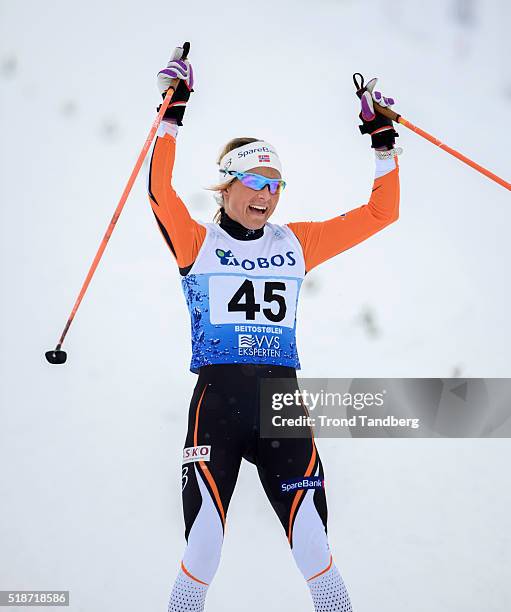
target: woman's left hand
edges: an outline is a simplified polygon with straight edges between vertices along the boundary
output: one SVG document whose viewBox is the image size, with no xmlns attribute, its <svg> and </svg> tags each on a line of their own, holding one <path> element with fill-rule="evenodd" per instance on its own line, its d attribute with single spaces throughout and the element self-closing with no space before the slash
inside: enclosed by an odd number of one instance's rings
<svg viewBox="0 0 511 612">
<path fill-rule="evenodd" d="M 374 88 L 378 79 L 373 77 L 367 84 L 361 98 L 361 118 L 365 121 L 373 121 L 376 115 L 374 109 L 373 100 L 383 107 L 391 107 L 396 101 L 392 98 L 383 96 L 380 91 L 374 91 Z"/>
<path fill-rule="evenodd" d="M 379 149 L 392 149 L 395 142 L 395 137 L 399 136 L 393 126 L 392 120 L 376 112 L 373 103 L 375 102 L 384 107 L 391 107 L 395 102 L 394 98 L 383 96 L 380 91 L 373 91 L 378 79 L 373 77 L 365 86 L 364 90 L 360 98 L 361 111 L 359 115 L 363 122 L 359 127 L 361 134 L 370 133 L 372 142 L 372 148 Z"/>
</svg>

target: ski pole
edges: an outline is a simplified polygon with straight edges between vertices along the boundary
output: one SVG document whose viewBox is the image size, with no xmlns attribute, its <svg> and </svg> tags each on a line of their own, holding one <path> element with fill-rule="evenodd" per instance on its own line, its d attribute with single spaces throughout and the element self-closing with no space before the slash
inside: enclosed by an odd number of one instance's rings
<svg viewBox="0 0 511 612">
<path fill-rule="evenodd" d="M 155 134 L 178 86 L 179 78 L 174 78 L 171 83 L 139 155 L 104 236 L 73 307 L 73 308 L 58 342 L 55 349 L 46 352 L 45 355 L 48 362 L 52 364 L 62 364 L 66 362 L 67 356 L 66 352 L 61 349 L 62 345 L 76 313 L 97 267 L 118 220 L 147 153 L 153 141 Z M 183 52 L 180 60 L 185 60 L 188 55 L 190 47 L 190 43 L 186 41 L 183 45 Z"/>
<path fill-rule="evenodd" d="M 511 190 L 511 184 L 454 149 L 443 143 L 438 139 L 415 125 L 397 113 L 390 109 L 382 106 L 376 102 L 372 101 L 375 111 L 394 121 L 403 125 L 421 136 L 458 159 L 509 190 Z M 359 73 L 355 73 L 352 78 L 357 89 L 357 95 L 361 96 L 365 89 L 363 76 Z M 362 83 L 358 83 L 356 77 L 360 77 Z"/>
</svg>

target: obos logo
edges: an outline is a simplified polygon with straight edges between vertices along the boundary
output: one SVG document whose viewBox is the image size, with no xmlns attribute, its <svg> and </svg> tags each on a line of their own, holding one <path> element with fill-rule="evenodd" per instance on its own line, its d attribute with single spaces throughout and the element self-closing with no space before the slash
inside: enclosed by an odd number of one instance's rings
<svg viewBox="0 0 511 612">
<path fill-rule="evenodd" d="M 211 447 L 210 445 L 201 445 L 203 446 L 187 447 L 183 449 L 183 464 L 200 461 L 210 461 Z"/>
<path fill-rule="evenodd" d="M 258 257 L 255 261 L 247 259 L 244 259 L 240 261 L 235 257 L 231 250 L 216 249 L 215 253 L 219 257 L 221 265 L 232 266 L 240 266 L 246 270 L 252 270 L 257 267 L 263 269 L 271 267 L 269 266 L 281 267 L 286 264 L 290 266 L 296 265 L 296 260 L 294 256 L 294 251 L 288 251 L 283 255 L 279 253 L 272 256 L 269 259 L 265 257 Z"/>
</svg>

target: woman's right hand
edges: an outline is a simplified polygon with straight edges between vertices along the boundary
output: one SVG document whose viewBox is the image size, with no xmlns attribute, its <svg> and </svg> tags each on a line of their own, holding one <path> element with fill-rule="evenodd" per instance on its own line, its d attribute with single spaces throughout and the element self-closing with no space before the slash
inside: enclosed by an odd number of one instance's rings
<svg viewBox="0 0 511 612">
<path fill-rule="evenodd" d="M 168 65 L 157 74 L 157 85 L 160 92 L 164 98 L 170 86 L 173 79 L 179 79 L 178 85 L 163 119 L 172 121 L 182 126 L 182 121 L 188 100 L 193 89 L 194 81 L 193 69 L 188 59 L 183 60 L 181 59 L 183 51 L 182 47 L 176 47 Z"/>
</svg>

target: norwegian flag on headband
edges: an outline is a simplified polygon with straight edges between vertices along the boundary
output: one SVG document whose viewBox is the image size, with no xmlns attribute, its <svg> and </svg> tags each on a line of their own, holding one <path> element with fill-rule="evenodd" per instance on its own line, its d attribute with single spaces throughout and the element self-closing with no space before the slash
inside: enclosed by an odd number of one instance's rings
<svg viewBox="0 0 511 612">
<path fill-rule="evenodd" d="M 265 162 L 270 163 L 270 156 L 267 154 L 260 154 L 259 156 L 258 154 L 259 163 L 263 163 Z"/>
</svg>

